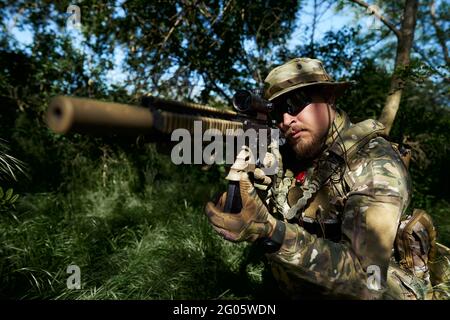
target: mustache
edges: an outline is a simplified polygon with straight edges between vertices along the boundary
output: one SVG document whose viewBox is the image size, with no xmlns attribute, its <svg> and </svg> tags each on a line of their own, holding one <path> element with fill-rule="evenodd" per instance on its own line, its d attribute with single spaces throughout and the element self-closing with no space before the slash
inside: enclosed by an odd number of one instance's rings
<svg viewBox="0 0 450 320">
<path fill-rule="evenodd" d="M 291 125 L 293 126 L 289 126 L 289 127 L 284 133 L 284 134 L 286 138 L 290 138 L 298 132 L 301 131 L 308 131 L 308 129 L 303 126 L 299 125 Z"/>
</svg>

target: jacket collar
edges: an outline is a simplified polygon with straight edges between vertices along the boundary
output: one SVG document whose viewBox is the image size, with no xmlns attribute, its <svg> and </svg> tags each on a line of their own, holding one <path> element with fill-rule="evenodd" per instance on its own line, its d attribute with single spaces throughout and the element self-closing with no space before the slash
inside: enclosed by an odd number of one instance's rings
<svg viewBox="0 0 450 320">
<path fill-rule="evenodd" d="M 384 125 L 376 120 L 370 119 L 354 124 L 350 120 L 347 114 L 343 110 L 336 108 L 335 118 L 329 130 L 325 143 L 325 150 L 324 152 L 327 156 L 330 152 L 346 160 L 350 157 L 363 145 L 373 138 L 383 133 Z"/>
</svg>

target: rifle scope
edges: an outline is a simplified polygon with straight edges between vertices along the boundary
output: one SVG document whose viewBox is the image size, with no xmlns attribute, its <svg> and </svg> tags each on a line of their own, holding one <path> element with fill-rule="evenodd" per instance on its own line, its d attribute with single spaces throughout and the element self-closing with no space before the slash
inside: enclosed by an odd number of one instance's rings
<svg viewBox="0 0 450 320">
<path fill-rule="evenodd" d="M 247 90 L 237 90 L 233 97 L 233 105 L 236 110 L 240 112 L 247 113 L 251 113 L 258 112 L 267 114 L 273 110 L 273 103 L 260 97 L 260 96 L 253 93 Z"/>
</svg>

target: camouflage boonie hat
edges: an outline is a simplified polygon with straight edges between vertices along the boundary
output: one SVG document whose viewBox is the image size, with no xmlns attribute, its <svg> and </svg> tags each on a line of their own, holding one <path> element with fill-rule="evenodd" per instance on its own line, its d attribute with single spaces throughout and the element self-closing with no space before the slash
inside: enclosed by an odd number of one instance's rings
<svg viewBox="0 0 450 320">
<path fill-rule="evenodd" d="M 315 85 L 321 85 L 331 95 L 336 97 L 342 94 L 352 83 L 350 82 L 335 82 L 329 74 L 325 70 L 321 61 L 316 59 L 304 58 L 295 58 L 282 65 L 275 68 L 269 73 L 265 80 L 265 98 L 271 101 L 272 100 L 284 94 L 303 87 L 307 87 Z"/>
</svg>

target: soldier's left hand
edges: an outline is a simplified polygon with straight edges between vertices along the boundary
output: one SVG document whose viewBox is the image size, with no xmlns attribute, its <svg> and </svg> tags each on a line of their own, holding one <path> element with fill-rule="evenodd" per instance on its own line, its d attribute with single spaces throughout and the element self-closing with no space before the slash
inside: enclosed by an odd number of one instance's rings
<svg viewBox="0 0 450 320">
<path fill-rule="evenodd" d="M 263 237 L 270 237 L 276 224 L 276 220 L 269 212 L 257 194 L 256 191 L 247 174 L 245 172 L 240 181 L 240 193 L 242 201 L 242 209 L 238 214 L 224 213 L 224 208 L 226 196 L 226 192 L 224 192 L 217 203 L 208 202 L 205 208 L 205 212 L 214 229 L 227 240 L 235 242 L 246 241 L 254 241 Z"/>
</svg>

